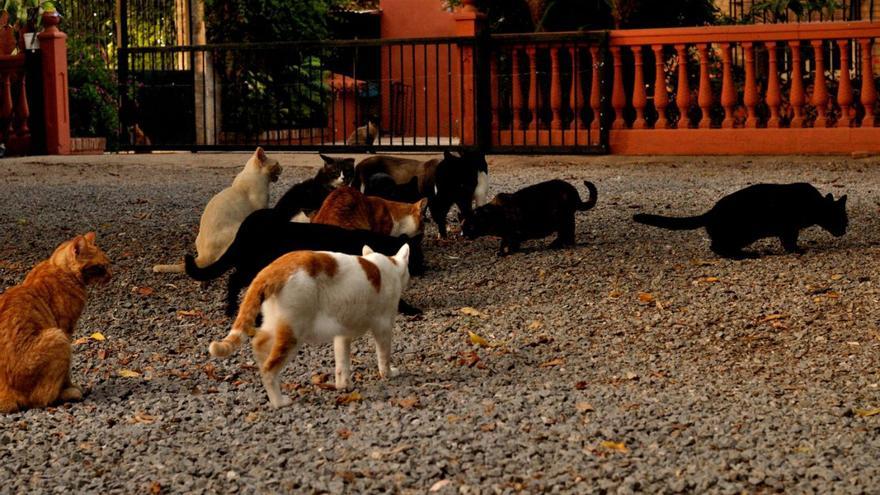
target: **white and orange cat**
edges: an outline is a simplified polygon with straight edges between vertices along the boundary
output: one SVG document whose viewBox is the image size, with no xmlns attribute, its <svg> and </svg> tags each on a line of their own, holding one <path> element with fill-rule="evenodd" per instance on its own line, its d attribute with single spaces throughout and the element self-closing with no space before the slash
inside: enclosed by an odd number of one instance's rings
<svg viewBox="0 0 880 495">
<path fill-rule="evenodd" d="M 424 199 L 414 203 L 406 203 L 391 201 L 375 196 L 368 196 L 351 187 L 341 185 L 329 194 L 318 211 L 311 219 L 311 223 L 334 225 L 342 228 L 368 230 L 381 234 L 396 237 L 404 235 L 412 237 L 422 234 L 424 226 L 423 220 L 428 201 Z"/>
<path fill-rule="evenodd" d="M 291 404 L 291 399 L 280 392 L 279 375 L 300 344 L 333 342 L 335 357 L 335 384 L 337 389 L 348 389 L 351 384 L 351 341 L 369 331 L 375 340 L 379 374 L 383 378 L 396 375 L 398 371 L 390 366 L 392 334 L 401 292 L 409 283 L 408 261 L 410 250 L 406 244 L 392 257 L 373 252 L 367 245 L 363 249 L 363 257 L 330 252 L 296 251 L 280 257 L 260 272 L 249 287 L 231 331 L 222 341 L 211 343 L 209 350 L 214 357 L 227 357 L 241 344 L 244 336 L 253 337 L 253 351 L 272 407 L 281 407 Z M 254 329 L 256 317 L 262 310 L 263 322 L 260 329 Z"/>
<path fill-rule="evenodd" d="M 201 217 L 198 235 L 195 242 L 197 253 L 196 264 L 200 267 L 211 265 L 224 253 L 234 239 L 240 225 L 248 215 L 254 211 L 268 207 L 269 197 L 269 184 L 278 180 L 282 169 L 277 160 L 269 158 L 259 146 L 243 169 L 235 178 L 231 186 L 216 194 L 207 204 Z M 184 263 L 168 265 L 157 265 L 153 267 L 153 272 L 184 273 Z"/>
</svg>

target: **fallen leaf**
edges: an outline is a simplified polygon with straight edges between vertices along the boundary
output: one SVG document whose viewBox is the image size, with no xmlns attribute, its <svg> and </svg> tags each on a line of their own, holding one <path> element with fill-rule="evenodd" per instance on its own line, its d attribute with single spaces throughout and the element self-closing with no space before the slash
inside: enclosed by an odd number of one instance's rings
<svg viewBox="0 0 880 495">
<path fill-rule="evenodd" d="M 481 312 L 472 307 L 461 307 L 460 312 L 468 316 L 481 317 L 485 315 Z"/>
<path fill-rule="evenodd" d="M 316 385 L 325 383 L 329 376 L 327 373 L 316 373 L 311 376 L 310 380 L 312 384 Z"/>
<path fill-rule="evenodd" d="M 480 430 L 484 432 L 490 432 L 495 430 L 496 428 L 496 423 L 494 422 L 490 422 L 492 423 L 487 423 L 480 426 Z"/>
<path fill-rule="evenodd" d="M 415 396 L 410 396 L 405 398 L 397 400 L 396 403 L 398 406 L 404 409 L 410 409 L 419 407 L 419 399 Z"/>
<path fill-rule="evenodd" d="M 118 371 L 118 375 L 122 377 L 129 378 L 134 378 L 139 377 L 142 375 L 140 373 L 132 370 L 126 369 L 121 369 Z"/>
<path fill-rule="evenodd" d="M 246 415 L 245 420 L 247 422 L 253 422 L 259 419 L 259 413 L 255 412 L 251 412 Z"/>
<path fill-rule="evenodd" d="M 578 402 L 575 406 L 577 411 L 581 413 L 594 411 L 593 407 L 590 403 L 586 402 Z"/>
<path fill-rule="evenodd" d="M 542 368 L 550 367 L 559 366 L 563 365 L 565 361 L 564 358 L 556 358 L 549 361 L 543 363 L 538 366 Z"/>
<path fill-rule="evenodd" d="M 96 332 L 92 334 L 91 333 L 90 338 L 97 341 L 103 341 L 105 340 L 105 336 L 100 332 Z"/>
<path fill-rule="evenodd" d="M 322 390 L 336 390 L 336 387 L 334 383 L 317 383 L 313 385 Z"/>
<path fill-rule="evenodd" d="M 640 301 L 646 303 L 650 303 L 654 301 L 654 297 L 651 293 L 643 292 L 639 292 L 638 297 Z"/>
<path fill-rule="evenodd" d="M 835 281 L 839 280 L 843 278 L 843 275 L 839 274 L 834 274 L 829 278 L 834 281 Z"/>
<path fill-rule="evenodd" d="M 575 389 L 579 390 L 583 390 L 587 388 L 588 385 L 586 381 L 577 381 L 575 385 Z"/>
<path fill-rule="evenodd" d="M 350 403 L 360 401 L 364 398 L 362 396 L 359 392 L 355 391 L 348 394 L 338 396 L 336 399 L 336 404 L 339 405 L 349 404 Z"/>
<path fill-rule="evenodd" d="M 218 381 L 222 381 L 222 379 L 216 375 L 216 368 L 213 364 L 209 363 L 203 366 L 202 368 L 204 372 L 210 379 Z"/>
<path fill-rule="evenodd" d="M 621 290 L 617 289 L 613 289 L 609 294 L 608 297 L 613 298 L 617 298 L 623 295 L 623 293 Z"/>
<path fill-rule="evenodd" d="M 783 319 L 788 317 L 788 315 L 782 314 L 771 314 L 763 317 L 758 320 L 758 323 L 764 323 L 776 320 Z"/>
<path fill-rule="evenodd" d="M 623 442 L 615 442 L 606 440 L 601 442 L 600 444 L 603 448 L 619 452 L 624 453 L 628 452 L 628 449 Z"/>
<path fill-rule="evenodd" d="M 137 287 L 136 292 L 140 295 L 146 297 L 152 295 L 154 291 L 152 288 L 148 287 Z"/>
<path fill-rule="evenodd" d="M 200 317 L 205 316 L 203 312 L 199 310 L 178 310 L 177 312 L 177 316 L 184 317 Z"/>
<path fill-rule="evenodd" d="M 458 354 L 459 358 L 457 362 L 458 365 L 472 367 L 478 363 L 480 359 L 478 353 L 471 351 L 466 352 L 459 352 Z"/>
<path fill-rule="evenodd" d="M 351 437 L 352 433 L 351 431 L 345 428 L 342 428 L 336 431 L 339 437 L 343 439 L 347 439 Z"/>
<path fill-rule="evenodd" d="M 157 419 L 156 417 L 140 411 L 135 413 L 130 422 L 140 424 L 152 424 Z"/>
<path fill-rule="evenodd" d="M 89 339 L 88 337 L 83 337 L 81 338 L 77 339 L 71 343 L 73 344 L 71 345 L 81 345 L 86 343 L 90 340 Z"/>
<path fill-rule="evenodd" d="M 336 475 L 341 478 L 347 483 L 352 483 L 356 480 L 356 476 L 353 472 L 347 471 L 339 471 L 335 473 L 337 474 Z"/>
<path fill-rule="evenodd" d="M 468 331 L 469 338 L 471 343 L 483 347 L 488 347 L 490 343 L 486 339 L 471 331 Z"/>
<path fill-rule="evenodd" d="M 451 481 L 447 479 L 443 479 L 436 482 L 429 488 L 429 492 L 437 492 L 451 483 Z"/>
<path fill-rule="evenodd" d="M 854 412 L 857 416 L 862 417 L 869 417 L 880 414 L 880 408 L 875 408 L 871 409 L 855 409 Z"/>
<path fill-rule="evenodd" d="M 624 376 L 625 379 L 628 380 L 633 380 L 638 379 L 638 375 L 635 373 L 631 371 L 628 371 Z"/>
<path fill-rule="evenodd" d="M 543 323 L 537 320 L 534 320 L 529 324 L 528 329 L 531 330 L 536 330 L 541 328 L 545 325 Z"/>
<path fill-rule="evenodd" d="M 159 495 L 161 494 L 163 490 L 162 485 L 158 482 L 153 482 L 150 486 L 150 487 L 149 491 L 151 495 Z"/>
<path fill-rule="evenodd" d="M 712 283 L 719 282 L 719 278 L 715 277 L 702 277 L 697 280 L 703 282 L 708 283 Z"/>
</svg>

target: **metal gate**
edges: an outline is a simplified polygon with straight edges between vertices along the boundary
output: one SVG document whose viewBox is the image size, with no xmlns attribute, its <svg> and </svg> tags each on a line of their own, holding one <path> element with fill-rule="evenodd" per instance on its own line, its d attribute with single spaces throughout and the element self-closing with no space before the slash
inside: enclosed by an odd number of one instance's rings
<svg viewBox="0 0 880 495">
<path fill-rule="evenodd" d="M 452 148 L 514 153 L 525 152 L 607 153 L 607 132 L 602 120 L 609 90 L 604 82 L 605 33 L 561 33 L 470 37 L 230 44 L 156 47 L 146 46 L 120 48 L 119 57 L 124 127 L 131 130 L 126 148 L 134 150 L 244 150 L 259 145 L 275 150 L 376 151 L 438 151 Z"/>
</svg>

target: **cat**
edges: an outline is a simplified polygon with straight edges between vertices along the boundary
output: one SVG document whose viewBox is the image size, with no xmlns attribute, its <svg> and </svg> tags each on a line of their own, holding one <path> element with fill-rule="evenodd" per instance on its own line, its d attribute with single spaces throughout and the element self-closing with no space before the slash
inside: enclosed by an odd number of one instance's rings
<svg viewBox="0 0 880 495">
<path fill-rule="evenodd" d="M 574 246 L 575 242 L 575 211 L 587 211 L 596 205 L 598 194 L 594 185 L 588 181 L 583 181 L 590 194 L 588 201 L 582 202 L 575 186 L 561 180 L 551 180 L 529 186 L 511 194 L 498 194 L 490 203 L 476 209 L 471 216 L 464 219 L 462 225 L 462 232 L 466 237 L 473 239 L 485 235 L 494 235 L 502 237 L 498 255 L 502 256 L 513 253 L 519 249 L 522 240 L 543 238 L 555 232 L 557 236 L 550 247 Z"/>
<path fill-rule="evenodd" d="M 367 196 L 353 188 L 345 186 L 340 186 L 329 195 L 320 209 L 311 219 L 312 223 L 335 225 L 343 228 L 369 230 L 380 234 L 394 236 L 406 235 L 412 237 L 423 233 L 423 213 L 427 203 L 427 198 L 414 203 L 403 203 L 385 200 L 379 197 Z"/>
<path fill-rule="evenodd" d="M 253 351 L 271 405 L 276 408 L 288 405 L 293 401 L 281 393 L 278 376 L 301 344 L 333 342 L 335 359 L 335 384 L 338 391 L 351 387 L 351 341 L 369 331 L 375 340 L 379 374 L 382 379 L 396 376 L 399 371 L 391 366 L 392 335 L 397 304 L 402 291 L 409 283 L 408 265 L 409 247 L 405 243 L 393 257 L 373 252 L 368 246 L 364 246 L 362 257 L 331 252 L 297 251 L 280 257 L 260 272 L 248 288 L 242 306 L 228 335 L 222 341 L 210 343 L 209 352 L 213 357 L 227 357 L 240 345 L 244 335 L 252 338 Z M 260 312 L 264 322 L 258 330 L 253 327 Z"/>
<path fill-rule="evenodd" d="M 95 244 L 96 234 L 91 232 L 60 244 L 48 259 L 36 265 L 27 275 L 21 284 L 10 288 L 0 295 L 0 413 L 11 413 L 27 408 L 41 408 L 55 403 L 81 400 L 83 392 L 80 387 L 72 383 L 70 375 L 71 357 L 71 337 L 87 299 L 87 286 L 97 283 L 107 283 L 111 276 L 109 268 L 110 262 L 105 253 Z"/>
<path fill-rule="evenodd" d="M 487 161 L 482 153 L 465 151 L 458 155 L 445 151 L 442 159 L 423 161 L 380 155 L 367 158 L 356 165 L 352 188 L 364 189 L 373 175 L 383 173 L 391 176 L 397 184 L 402 185 L 411 181 L 413 177 L 417 178 L 420 194 L 429 199 L 429 208 L 432 218 L 437 224 L 439 237 L 447 238 L 447 215 L 453 204 L 457 205 L 462 218 L 469 216 L 473 212 L 472 203 L 478 206 L 486 205 L 489 185 Z"/>
<path fill-rule="evenodd" d="M 398 185 L 390 175 L 383 173 L 377 173 L 370 177 L 364 189 L 364 194 L 371 196 L 376 196 L 387 200 L 408 203 L 413 203 L 418 201 L 423 198 L 419 190 L 418 183 L 418 178 L 413 177 L 408 184 Z"/>
<path fill-rule="evenodd" d="M 239 294 L 256 276 L 259 272 L 277 258 L 289 252 L 297 250 L 331 251 L 349 254 L 359 254 L 364 245 L 370 245 L 378 252 L 389 255 L 397 252 L 403 244 L 410 244 L 409 270 L 412 275 L 421 275 L 424 271 L 424 258 L 421 245 L 423 236 L 410 237 L 406 236 L 391 237 L 364 230 L 351 230 L 329 225 L 292 223 L 273 209 L 264 209 L 252 213 L 241 225 L 232 244 L 217 261 L 204 267 L 198 267 L 191 255 L 187 255 L 185 261 L 187 275 L 198 281 L 212 280 L 221 276 L 230 269 L 234 269 L 228 280 L 226 298 L 226 314 L 231 317 L 237 312 Z M 399 311 L 406 315 L 421 314 L 420 310 L 401 300 Z"/>
<path fill-rule="evenodd" d="M 289 219 L 295 218 L 298 214 L 303 213 L 307 216 L 318 210 L 326 198 L 336 187 L 349 183 L 352 177 L 354 168 L 354 158 L 338 159 L 321 154 L 320 156 L 324 162 L 323 166 L 314 177 L 294 185 L 286 192 L 276 204 L 274 208 Z"/>
<path fill-rule="evenodd" d="M 208 202 L 201 217 L 199 229 L 195 244 L 198 255 L 195 262 L 200 266 L 211 264 L 220 257 L 231 243 L 240 224 L 253 211 L 267 207 L 269 198 L 269 184 L 278 180 L 282 169 L 277 160 L 269 158 L 261 147 L 258 147 L 243 169 L 235 178 L 232 185 L 218 193 Z M 153 272 L 176 273 L 184 273 L 184 264 L 158 265 L 153 267 Z"/>
<path fill-rule="evenodd" d="M 348 146 L 372 146 L 379 133 L 378 127 L 373 119 L 369 119 L 365 125 L 359 127 L 351 133 L 345 143 Z"/>
<path fill-rule="evenodd" d="M 800 230 L 817 224 L 836 237 L 844 235 L 848 225 L 846 209 L 847 195 L 835 200 L 830 193 L 823 197 L 815 187 L 807 183 L 787 184 L 758 184 L 747 187 L 723 197 L 707 212 L 701 215 L 689 217 L 669 217 L 647 214 L 636 214 L 632 219 L 638 223 L 675 230 L 687 230 L 705 227 L 710 238 L 712 251 L 724 258 L 740 259 L 756 255 L 744 252 L 743 248 L 759 239 L 778 236 L 785 251 L 791 253 L 801 252 L 797 242 Z"/>
</svg>

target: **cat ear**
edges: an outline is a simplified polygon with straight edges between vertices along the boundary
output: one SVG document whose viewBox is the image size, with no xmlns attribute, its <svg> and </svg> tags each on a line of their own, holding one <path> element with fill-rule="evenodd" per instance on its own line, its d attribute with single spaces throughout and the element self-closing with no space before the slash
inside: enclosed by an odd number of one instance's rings
<svg viewBox="0 0 880 495">
<path fill-rule="evenodd" d="M 824 199 L 829 202 L 833 202 L 833 197 L 831 193 L 829 193 L 825 195 Z"/>
<path fill-rule="evenodd" d="M 73 239 L 71 243 L 70 250 L 74 257 L 78 257 L 85 249 L 87 244 L 87 240 L 84 236 L 80 235 Z"/>
<path fill-rule="evenodd" d="M 444 159 L 452 159 L 453 157 L 450 151 L 448 150 L 444 150 Z"/>
<path fill-rule="evenodd" d="M 344 158 L 344 163 L 353 167 L 355 162 L 355 159 L 353 158 L 346 158 L 345 160 Z"/>
<path fill-rule="evenodd" d="M 96 240 L 96 233 L 94 232 L 88 232 L 88 233 L 84 235 L 84 237 L 89 243 L 94 244 Z"/>
<path fill-rule="evenodd" d="M 319 154 L 320 158 L 326 163 L 333 163 L 335 160 L 332 158 L 323 154 Z"/>
<path fill-rule="evenodd" d="M 395 256 L 395 258 L 400 260 L 404 266 L 408 265 L 410 250 L 409 244 L 404 243 L 399 250 Z"/>
<path fill-rule="evenodd" d="M 266 161 L 267 160 L 267 156 L 263 148 L 258 146 L 254 154 L 254 155 L 261 163 Z"/>
<path fill-rule="evenodd" d="M 847 199 L 847 195 L 845 193 L 838 201 L 838 203 L 842 206 L 840 207 L 845 207 Z"/>
<path fill-rule="evenodd" d="M 364 257 L 375 252 L 368 246 L 368 245 L 364 245 L 363 247 L 362 254 Z"/>
<path fill-rule="evenodd" d="M 420 200 L 415 204 L 419 212 L 420 212 L 423 216 L 428 206 L 428 200 L 427 198 L 423 198 Z"/>
</svg>

